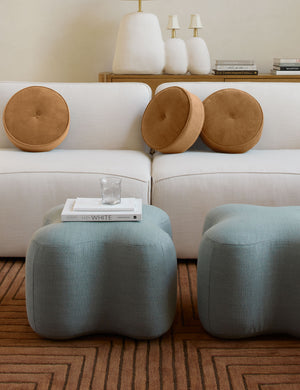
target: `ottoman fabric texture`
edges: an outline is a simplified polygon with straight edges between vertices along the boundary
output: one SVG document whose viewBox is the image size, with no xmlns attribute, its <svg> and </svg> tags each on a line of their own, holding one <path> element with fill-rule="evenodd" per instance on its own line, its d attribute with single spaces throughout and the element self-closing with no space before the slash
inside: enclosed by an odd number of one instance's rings
<svg viewBox="0 0 300 390">
<path fill-rule="evenodd" d="M 177 263 L 176 253 L 171 236 L 171 229 L 168 215 L 163 211 L 153 206 L 143 206 L 143 221 L 136 222 L 60 222 L 61 206 L 52 209 L 45 217 L 44 226 L 35 233 L 28 249 L 26 260 L 26 297 L 27 313 L 31 327 L 40 335 L 48 338 L 63 339 L 98 333 L 113 333 L 136 338 L 151 338 L 158 337 L 169 329 L 173 321 L 176 309 Z"/>
<path fill-rule="evenodd" d="M 205 329 L 214 336 L 228 338 L 241 338 L 264 334 L 279 333 L 285 333 L 299 337 L 300 333 L 300 213 L 300 207 L 296 206 L 282 207 L 269 207 L 235 204 L 219 206 L 208 213 L 205 223 L 203 237 L 199 250 L 197 270 L 198 276 L 198 310 L 200 319 Z"/>
</svg>

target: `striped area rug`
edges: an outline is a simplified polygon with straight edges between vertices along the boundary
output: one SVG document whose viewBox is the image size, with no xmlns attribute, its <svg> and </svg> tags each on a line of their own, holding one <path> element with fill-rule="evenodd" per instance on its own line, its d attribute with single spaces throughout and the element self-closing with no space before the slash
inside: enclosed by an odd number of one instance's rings
<svg viewBox="0 0 300 390">
<path fill-rule="evenodd" d="M 197 315 L 196 272 L 196 262 L 178 262 L 178 302 L 176 319 L 170 331 L 159 339 L 148 341 L 139 341 L 110 335 L 86 337 L 70 341 L 53 341 L 42 339 L 31 330 L 26 317 L 25 296 L 24 259 L 0 259 L 0 390 L 88 389 L 103 390 L 129 389 L 196 390 L 300 390 L 300 340 L 287 337 L 268 337 L 234 341 L 219 340 L 208 335 L 202 328 Z"/>
</svg>

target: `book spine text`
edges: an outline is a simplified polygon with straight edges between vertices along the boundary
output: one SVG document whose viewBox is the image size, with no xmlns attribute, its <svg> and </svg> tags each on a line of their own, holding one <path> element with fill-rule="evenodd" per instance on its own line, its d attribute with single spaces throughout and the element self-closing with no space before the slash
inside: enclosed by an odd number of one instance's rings
<svg viewBox="0 0 300 390">
<path fill-rule="evenodd" d="M 140 215 L 114 215 L 109 214 L 105 215 L 62 215 L 60 219 L 64 222 L 73 222 L 77 221 L 88 222 L 104 222 L 125 221 L 137 221 L 141 220 L 141 219 Z"/>
</svg>

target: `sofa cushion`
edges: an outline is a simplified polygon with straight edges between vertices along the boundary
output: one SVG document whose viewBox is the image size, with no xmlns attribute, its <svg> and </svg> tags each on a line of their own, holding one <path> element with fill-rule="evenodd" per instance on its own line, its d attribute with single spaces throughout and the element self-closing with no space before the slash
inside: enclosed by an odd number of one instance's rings
<svg viewBox="0 0 300 390">
<path fill-rule="evenodd" d="M 207 97 L 203 102 L 205 110 L 205 119 L 201 136 L 202 140 L 212 149 L 219 152 L 238 153 L 242 153 L 252 148 L 259 140 L 262 132 L 263 124 L 263 113 L 261 107 L 255 98 L 246 92 L 240 90 L 229 88 L 231 89 L 223 89 L 216 92 Z"/>
<path fill-rule="evenodd" d="M 299 150 L 257 150 L 253 149 L 244 154 L 216 153 L 212 151 L 206 152 L 193 152 L 189 151 L 179 154 L 155 154 L 152 167 L 152 204 L 166 211 L 171 219 L 173 235 L 178 258 L 197 258 L 204 218 L 209 210 L 221 204 L 232 203 L 241 203 L 258 204 L 268 206 L 279 206 L 299 204 L 300 182 L 300 155 Z"/>
<path fill-rule="evenodd" d="M 63 141 L 68 132 L 70 119 L 68 106 L 62 96 L 52 89 L 41 86 L 30 86 L 19 91 L 10 98 L 4 110 L 3 119 L 5 129 L 8 137 L 12 143 L 20 149 L 26 151 L 37 152 L 48 151 L 53 149 Z"/>
<path fill-rule="evenodd" d="M 181 87 L 174 86 L 160 92 L 150 101 L 145 111 L 142 122 L 142 134 L 145 141 L 150 147 L 163 153 L 178 153 L 186 151 L 198 138 L 202 128 L 204 120 L 204 110 L 202 101 L 196 96 Z"/>
<path fill-rule="evenodd" d="M 0 207 L 0 247 L 2 256 L 24 257 L 30 237 L 35 230 L 40 226 L 43 216 L 48 209 L 63 202 L 68 198 L 79 197 L 95 197 L 100 196 L 100 177 L 104 175 L 118 176 L 122 178 L 122 197 L 134 197 L 141 198 L 144 204 L 150 203 L 151 177 L 151 160 L 149 155 L 140 151 L 120 150 L 65 150 L 57 148 L 47 153 L 27 153 L 15 148 L 11 148 L 0 151 L 0 174 L 1 200 L 3 207 Z"/>
</svg>

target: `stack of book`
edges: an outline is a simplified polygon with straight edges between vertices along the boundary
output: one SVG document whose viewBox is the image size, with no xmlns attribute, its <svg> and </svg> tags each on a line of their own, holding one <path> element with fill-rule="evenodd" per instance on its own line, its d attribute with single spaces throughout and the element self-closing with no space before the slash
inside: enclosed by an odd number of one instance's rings
<svg viewBox="0 0 300 390">
<path fill-rule="evenodd" d="M 253 60 L 216 60 L 215 68 L 213 70 L 213 74 L 218 75 L 257 75 L 258 73 L 257 67 Z"/>
<path fill-rule="evenodd" d="M 300 75 L 300 58 L 274 58 L 273 61 L 273 68 L 271 71 L 272 74 L 281 75 Z"/>
<path fill-rule="evenodd" d="M 112 205 L 103 204 L 101 199 L 97 198 L 77 198 L 75 199 L 67 199 L 61 214 L 61 221 L 66 222 L 76 221 L 95 222 L 124 221 L 140 221 L 142 218 L 142 200 L 135 198 L 122 198 L 120 204 Z"/>
</svg>

